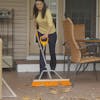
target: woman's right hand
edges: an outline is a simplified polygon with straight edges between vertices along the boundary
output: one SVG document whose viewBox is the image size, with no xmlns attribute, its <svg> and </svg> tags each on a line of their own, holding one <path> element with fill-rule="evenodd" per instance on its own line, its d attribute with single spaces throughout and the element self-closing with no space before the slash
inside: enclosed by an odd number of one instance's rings
<svg viewBox="0 0 100 100">
<path fill-rule="evenodd" d="M 48 34 L 44 34 L 42 37 L 42 39 L 44 39 L 48 38 Z"/>
</svg>

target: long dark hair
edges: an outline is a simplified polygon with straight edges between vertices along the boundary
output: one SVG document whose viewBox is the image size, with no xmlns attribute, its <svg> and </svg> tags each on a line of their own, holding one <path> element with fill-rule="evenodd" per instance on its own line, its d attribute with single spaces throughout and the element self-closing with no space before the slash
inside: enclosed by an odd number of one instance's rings
<svg viewBox="0 0 100 100">
<path fill-rule="evenodd" d="M 44 0 L 34 0 L 36 1 L 34 2 L 39 1 L 43 2 L 44 5 L 42 11 L 42 18 L 46 17 L 45 16 L 46 11 L 47 7 L 47 6 Z M 36 6 L 36 4 L 35 2 L 33 9 L 33 16 L 35 16 L 35 19 L 38 15 L 38 10 Z"/>
</svg>

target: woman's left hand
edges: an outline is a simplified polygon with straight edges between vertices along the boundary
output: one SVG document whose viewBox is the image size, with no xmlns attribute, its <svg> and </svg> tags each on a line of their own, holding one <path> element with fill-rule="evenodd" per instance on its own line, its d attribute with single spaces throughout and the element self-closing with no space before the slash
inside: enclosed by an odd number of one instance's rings
<svg viewBox="0 0 100 100">
<path fill-rule="evenodd" d="M 48 34 L 44 34 L 42 37 L 42 39 L 44 39 L 48 38 Z"/>
</svg>

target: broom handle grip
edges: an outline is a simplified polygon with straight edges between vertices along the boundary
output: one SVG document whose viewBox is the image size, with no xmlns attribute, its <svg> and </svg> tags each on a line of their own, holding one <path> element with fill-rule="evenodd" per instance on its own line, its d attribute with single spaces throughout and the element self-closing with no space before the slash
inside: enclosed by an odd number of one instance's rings
<svg viewBox="0 0 100 100">
<path fill-rule="evenodd" d="M 45 42 L 42 38 L 41 36 L 40 38 L 40 42 L 44 48 L 48 43 L 48 38 L 46 38 Z"/>
</svg>

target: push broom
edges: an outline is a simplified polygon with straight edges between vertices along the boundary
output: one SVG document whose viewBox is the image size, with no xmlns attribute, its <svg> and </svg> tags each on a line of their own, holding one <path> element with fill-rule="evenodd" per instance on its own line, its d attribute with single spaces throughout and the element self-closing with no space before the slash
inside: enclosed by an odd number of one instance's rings
<svg viewBox="0 0 100 100">
<path fill-rule="evenodd" d="M 36 35 L 39 47 L 39 48 L 41 51 L 43 58 L 45 64 L 46 70 L 43 70 L 40 75 L 38 79 L 34 80 L 33 79 L 32 85 L 33 87 L 44 86 L 60 86 L 58 85 L 67 86 L 71 86 L 71 84 L 70 79 L 64 79 L 54 70 L 50 70 L 49 65 L 49 63 L 48 65 L 44 54 L 44 49 L 48 43 L 48 39 L 47 37 L 44 41 L 41 36 L 39 39 L 38 32 Z M 42 79 L 42 77 L 45 72 L 46 72 L 49 78 L 50 79 Z M 57 79 L 53 79 L 51 75 L 51 72 L 55 74 L 58 78 Z M 43 45 L 43 49 L 42 47 Z"/>
</svg>

